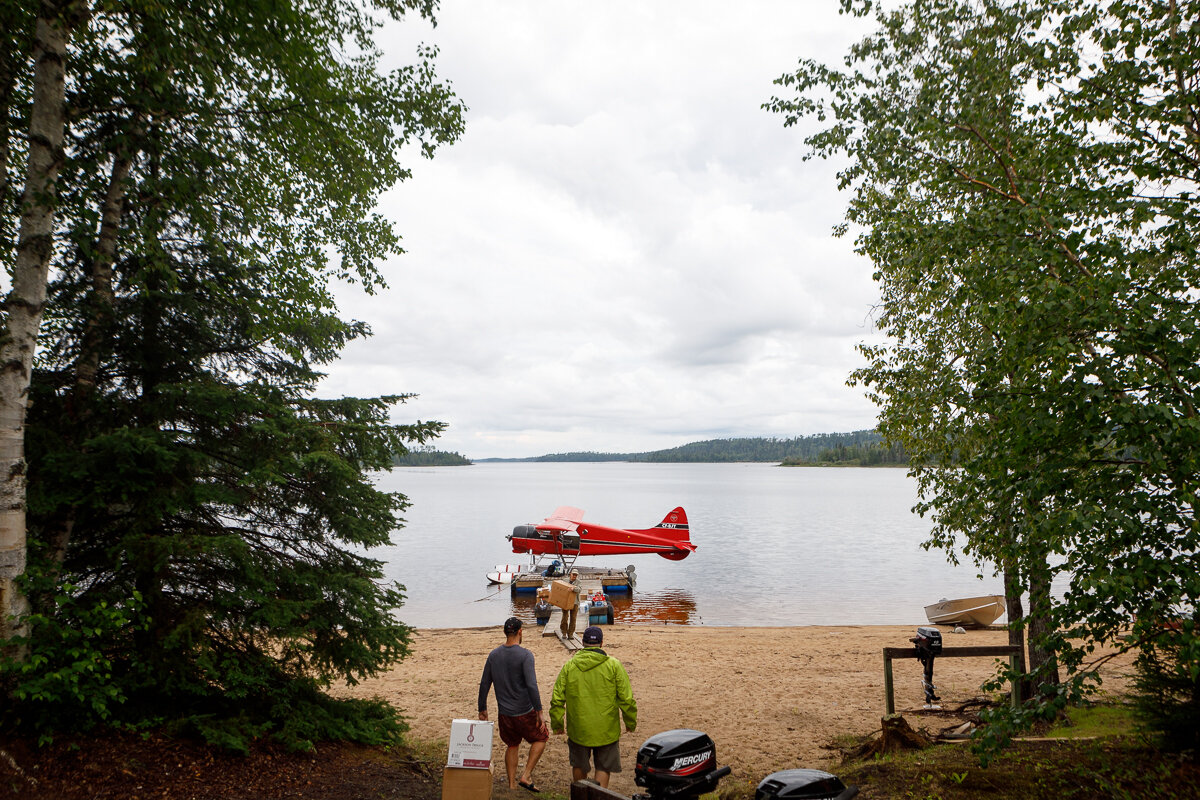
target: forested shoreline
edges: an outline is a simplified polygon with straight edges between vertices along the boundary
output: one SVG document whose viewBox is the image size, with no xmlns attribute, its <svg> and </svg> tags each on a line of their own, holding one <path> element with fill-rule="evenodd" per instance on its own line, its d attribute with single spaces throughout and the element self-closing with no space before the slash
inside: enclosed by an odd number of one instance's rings
<svg viewBox="0 0 1200 800">
<path fill-rule="evenodd" d="M 779 462 L 789 466 L 826 464 L 861 465 L 901 465 L 907 463 L 907 458 L 902 448 L 884 446 L 881 435 L 871 429 L 844 433 L 827 433 L 791 438 L 768 437 L 715 439 L 695 442 L 668 449 L 636 453 L 574 452 L 551 454 L 527 458 L 501 458 L 477 459 L 478 462 L 611 462 L 658 463 L 748 463 Z"/>
<path fill-rule="evenodd" d="M 418 449 L 409 451 L 393 457 L 393 466 L 400 467 L 455 466 L 465 466 L 474 463 L 457 452 L 450 452 L 432 449 Z"/>
</svg>

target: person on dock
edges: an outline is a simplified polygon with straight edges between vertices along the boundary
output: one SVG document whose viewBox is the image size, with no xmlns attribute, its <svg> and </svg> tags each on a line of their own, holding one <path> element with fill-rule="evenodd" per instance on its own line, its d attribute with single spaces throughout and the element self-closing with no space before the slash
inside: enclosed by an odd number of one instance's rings
<svg viewBox="0 0 1200 800">
<path fill-rule="evenodd" d="M 487 700 L 489 691 L 494 685 L 498 710 L 498 729 L 500 737 L 506 746 L 505 767 L 509 787 L 514 789 L 519 786 L 535 793 L 541 791 L 534 782 L 533 771 L 544 750 L 549 739 L 546 716 L 543 710 L 536 679 L 533 653 L 521 646 L 523 632 L 521 619 L 510 617 L 503 625 L 506 642 L 490 652 L 485 663 L 479 687 L 478 702 L 479 720 L 488 721 Z M 518 779 L 519 749 L 522 740 L 531 743 L 525 769 Z"/>
<path fill-rule="evenodd" d="M 622 719 L 627 732 L 634 732 L 637 721 L 637 709 L 627 672 L 621 663 L 600 649 L 604 635 L 599 627 L 589 626 L 582 634 L 584 648 L 574 654 L 563 666 L 554 685 L 550 710 L 551 727 L 556 734 L 564 733 L 564 711 L 573 782 L 586 778 L 594 761 L 596 783 L 607 789 L 611 773 L 621 771 L 619 744 Z"/>
<path fill-rule="evenodd" d="M 569 577 L 569 582 L 574 592 L 574 605 L 569 608 L 564 608 L 560 625 L 560 630 L 564 638 L 571 639 L 575 632 L 582 588 L 579 581 L 579 573 L 578 569 L 571 569 Z"/>
</svg>

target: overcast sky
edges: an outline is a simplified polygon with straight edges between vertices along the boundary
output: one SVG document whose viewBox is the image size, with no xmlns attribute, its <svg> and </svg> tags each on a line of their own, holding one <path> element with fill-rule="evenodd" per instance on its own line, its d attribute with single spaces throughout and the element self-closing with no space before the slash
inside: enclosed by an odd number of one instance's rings
<svg viewBox="0 0 1200 800">
<path fill-rule="evenodd" d="M 771 2 L 499 2 L 443 0 L 436 29 L 417 21 L 388 29 L 381 41 L 395 63 L 412 61 L 419 41 L 439 46 L 439 72 L 469 108 L 464 137 L 430 161 L 416 160 L 413 177 L 387 195 L 382 209 L 402 234 L 407 252 L 384 266 L 391 289 L 375 297 L 344 293 L 342 311 L 371 325 L 375 336 L 348 348 L 323 385 L 322 394 L 372 395 L 414 392 L 420 397 L 398 410 L 395 420 L 436 419 L 450 424 L 437 446 L 472 458 L 529 456 L 566 451 L 634 452 L 733 436 L 792 436 L 872 428 L 876 409 L 845 379 L 862 361 L 854 345 L 877 338 L 870 325 L 877 292 L 868 262 L 853 253 L 851 239 L 831 236 L 849 198 L 836 190 L 833 164 L 804 160 L 803 134 L 759 107 L 779 90 L 771 82 L 805 56 L 838 64 L 848 45 L 864 32 L 861 21 L 837 15 L 838 0 Z"/>
</svg>

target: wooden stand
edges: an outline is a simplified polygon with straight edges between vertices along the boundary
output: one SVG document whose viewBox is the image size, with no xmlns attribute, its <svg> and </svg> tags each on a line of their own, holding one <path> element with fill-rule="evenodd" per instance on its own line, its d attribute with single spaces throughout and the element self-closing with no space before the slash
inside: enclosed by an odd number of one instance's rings
<svg viewBox="0 0 1200 800">
<path fill-rule="evenodd" d="M 1021 651 L 1019 647 L 1009 645 L 996 646 L 943 647 L 942 652 L 935 658 L 972 657 L 1008 657 L 1010 665 L 1015 674 L 1017 667 L 1017 659 Z M 911 647 L 883 647 L 884 671 L 885 716 L 892 716 L 895 712 L 892 659 L 917 659 L 916 648 Z M 1014 706 L 1021 703 L 1019 682 L 1014 682 L 1011 691 L 1011 699 Z"/>
</svg>

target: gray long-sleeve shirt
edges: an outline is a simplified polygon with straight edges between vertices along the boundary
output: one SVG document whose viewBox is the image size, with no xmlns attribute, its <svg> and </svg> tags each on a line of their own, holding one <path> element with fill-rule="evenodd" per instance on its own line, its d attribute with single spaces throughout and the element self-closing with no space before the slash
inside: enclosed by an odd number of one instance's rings
<svg viewBox="0 0 1200 800">
<path fill-rule="evenodd" d="M 501 645 L 488 654 L 479 686 L 478 709 L 481 713 L 486 710 L 489 689 L 494 685 L 499 713 L 505 716 L 520 716 L 534 710 L 540 711 L 542 707 L 534 669 L 534 656 L 530 651 L 518 645 Z"/>
</svg>

